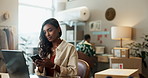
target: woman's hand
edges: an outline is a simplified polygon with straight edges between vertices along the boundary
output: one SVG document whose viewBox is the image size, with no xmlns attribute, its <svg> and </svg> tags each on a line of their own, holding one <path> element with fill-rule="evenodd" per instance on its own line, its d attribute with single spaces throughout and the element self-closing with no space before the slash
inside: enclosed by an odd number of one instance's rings
<svg viewBox="0 0 148 78">
<path fill-rule="evenodd" d="M 43 60 L 36 59 L 34 62 L 34 63 L 37 67 L 41 67 L 39 66 L 44 67 L 42 66 Z"/>
<path fill-rule="evenodd" d="M 39 66 L 43 67 L 47 67 L 50 68 L 54 67 L 54 63 L 53 63 L 49 60 L 51 59 L 45 58 L 41 60 L 38 59 L 34 61 L 36 62 L 34 62 L 37 67 L 41 67 Z"/>
<path fill-rule="evenodd" d="M 34 62 L 34 64 L 38 67 L 38 71 L 41 73 L 43 73 L 44 66 L 41 66 L 41 64 L 43 60 L 36 59 Z"/>
<path fill-rule="evenodd" d="M 55 64 L 51 62 L 49 58 L 45 58 L 44 60 L 43 58 L 43 63 L 41 64 L 45 67 L 52 68 L 54 65 Z"/>
</svg>

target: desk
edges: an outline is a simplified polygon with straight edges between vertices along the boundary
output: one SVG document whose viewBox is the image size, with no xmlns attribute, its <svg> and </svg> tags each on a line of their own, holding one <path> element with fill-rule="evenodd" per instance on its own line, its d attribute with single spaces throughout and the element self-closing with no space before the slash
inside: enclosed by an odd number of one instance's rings
<svg viewBox="0 0 148 78">
<path fill-rule="evenodd" d="M 0 78 L 9 78 L 9 77 L 8 73 L 0 73 Z"/>
<path fill-rule="evenodd" d="M 59 77 L 55 77 L 43 76 L 31 75 L 30 74 L 30 78 L 80 78 L 80 76 L 67 76 Z M 0 73 L 0 78 L 10 78 L 8 73 Z"/>
<path fill-rule="evenodd" d="M 0 78 L 10 78 L 8 73 L 0 73 Z M 30 75 L 30 78 L 53 78 L 51 77 L 47 77 L 34 75 Z"/>
<path fill-rule="evenodd" d="M 80 76 L 64 76 L 60 77 L 62 76 L 58 77 L 51 77 L 47 76 L 49 77 L 45 76 L 47 77 L 43 76 L 31 75 L 30 74 L 30 78 L 80 78 Z"/>
<path fill-rule="evenodd" d="M 112 54 L 98 54 L 96 55 L 98 59 L 98 62 L 109 62 L 109 58 L 113 56 Z"/>
<path fill-rule="evenodd" d="M 118 69 L 121 67 L 119 67 L 121 63 L 123 68 L 124 69 L 138 69 L 138 73 L 142 73 L 142 59 L 138 57 L 122 58 L 118 57 L 110 57 L 110 68 Z M 138 75 L 138 74 L 137 73 L 137 75 Z"/>
<path fill-rule="evenodd" d="M 127 77 L 132 76 L 139 70 L 137 69 L 108 69 L 104 70 L 100 72 L 95 73 L 95 78 L 106 78 L 106 76 L 112 76 L 112 78 L 129 78 Z"/>
<path fill-rule="evenodd" d="M 98 70 L 96 71 L 101 71 L 109 68 L 109 58 L 113 56 L 114 55 L 108 54 L 97 54 L 96 56 L 98 61 L 98 65 L 96 69 Z"/>
</svg>

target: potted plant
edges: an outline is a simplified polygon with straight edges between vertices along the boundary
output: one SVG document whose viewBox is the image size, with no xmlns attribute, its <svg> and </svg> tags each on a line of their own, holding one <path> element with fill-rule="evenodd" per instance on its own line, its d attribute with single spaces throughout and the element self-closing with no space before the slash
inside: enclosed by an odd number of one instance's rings
<svg viewBox="0 0 148 78">
<path fill-rule="evenodd" d="M 131 56 L 140 57 L 142 58 L 142 62 L 145 67 L 147 68 L 147 65 L 145 60 L 148 56 L 148 35 L 145 35 L 142 37 L 143 41 L 141 42 L 133 42 L 126 45 L 130 50 L 130 52 Z"/>
</svg>

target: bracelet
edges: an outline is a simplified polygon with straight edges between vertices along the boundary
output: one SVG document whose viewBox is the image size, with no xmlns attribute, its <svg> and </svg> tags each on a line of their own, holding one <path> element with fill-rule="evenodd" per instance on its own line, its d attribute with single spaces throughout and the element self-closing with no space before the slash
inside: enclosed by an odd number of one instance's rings
<svg viewBox="0 0 148 78">
<path fill-rule="evenodd" d="M 55 69 L 56 68 L 56 64 L 54 64 L 54 66 L 50 69 Z"/>
</svg>

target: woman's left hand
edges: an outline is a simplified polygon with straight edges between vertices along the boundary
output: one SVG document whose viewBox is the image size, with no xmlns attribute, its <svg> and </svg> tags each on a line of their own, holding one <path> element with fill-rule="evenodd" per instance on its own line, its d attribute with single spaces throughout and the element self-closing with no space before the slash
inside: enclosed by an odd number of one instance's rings
<svg viewBox="0 0 148 78">
<path fill-rule="evenodd" d="M 54 67 L 54 63 L 51 62 L 49 58 L 44 58 L 41 64 L 42 66 L 50 68 Z"/>
</svg>

